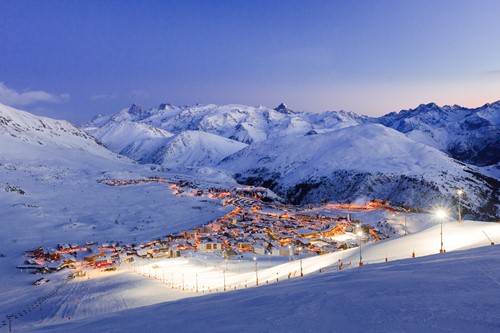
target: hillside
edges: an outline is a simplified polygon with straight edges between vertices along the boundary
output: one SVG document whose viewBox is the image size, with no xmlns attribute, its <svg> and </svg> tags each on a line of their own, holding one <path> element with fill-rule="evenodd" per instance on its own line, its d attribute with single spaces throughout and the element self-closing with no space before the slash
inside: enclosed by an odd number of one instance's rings
<svg viewBox="0 0 500 333">
<path fill-rule="evenodd" d="M 422 142 L 445 152 L 454 158 L 467 163 L 482 166 L 494 165 L 500 162 L 500 101 L 472 109 L 456 106 L 448 106 L 440 107 L 433 103 L 423 105 L 411 110 L 403 110 L 398 113 L 391 113 L 377 119 L 375 121 L 404 133 L 417 142 Z"/>
<path fill-rule="evenodd" d="M 496 331 L 500 325 L 496 311 L 499 296 L 496 278 L 500 265 L 497 246 L 490 246 L 490 241 L 500 243 L 500 224 L 491 222 L 466 221 L 458 225 L 452 210 L 442 224 L 445 254 L 438 254 L 442 225 L 430 214 L 404 213 L 404 229 L 410 235 L 402 236 L 402 218 L 387 210 L 340 211 L 326 206 L 307 207 L 311 215 L 350 216 L 374 227 L 382 220 L 395 231 L 386 240 L 358 245 L 363 238 L 347 231 L 343 236 L 351 239 L 352 248 L 317 256 L 305 250 L 293 256 L 244 253 L 226 261 L 216 253 L 185 251 L 177 259 L 135 259 L 132 263 L 122 263 L 110 271 L 82 266 L 85 277 L 68 279 L 68 268 L 43 277 L 46 284 L 31 285 L 40 277 L 15 268 L 25 263 L 24 251 L 41 246 L 50 250 L 59 243 L 85 243 L 89 241 L 139 244 L 215 221 L 233 210 L 236 201 L 252 209 L 259 201 L 239 198 L 228 204 L 221 197 L 197 196 L 195 188 L 228 187 L 236 185 L 222 176 L 222 172 L 200 167 L 193 176 L 165 172 L 158 164 L 140 164 L 110 151 L 92 137 L 69 123 L 36 116 L 0 105 L 0 223 L 7 231 L 0 234 L 0 329 L 7 330 L 10 324 L 15 332 L 132 332 L 175 330 L 187 332 L 209 329 L 214 332 L 358 331 L 368 327 L 373 331 Z M 294 200 L 322 200 L 324 194 L 368 200 L 373 193 L 416 204 L 452 203 L 456 183 L 462 184 L 467 196 L 462 203 L 471 215 L 498 190 L 471 167 L 461 164 L 436 149 L 417 143 L 399 132 L 378 124 L 357 125 L 308 135 L 281 137 L 248 145 L 202 131 L 183 131 L 171 137 L 161 137 L 164 132 L 149 132 L 146 124 L 137 126 L 129 119 L 121 121 L 125 129 L 137 129 L 138 138 L 146 138 L 150 133 L 159 133 L 158 140 L 177 145 L 172 149 L 181 155 L 168 155 L 163 161 L 179 159 L 179 170 L 202 159 L 203 165 L 214 164 L 225 155 L 232 154 L 219 164 L 246 182 L 265 182 Z M 177 183 L 192 184 L 193 192 L 179 190 Z M 282 219 L 276 208 L 266 208 L 270 216 Z M 357 267 L 361 251 L 365 266 Z M 283 213 L 296 207 L 285 206 Z M 219 172 L 217 180 L 208 178 Z M 222 292 L 227 285 L 231 291 Z M 341 262 L 346 266 L 338 271 Z"/>
<path fill-rule="evenodd" d="M 100 182 L 107 179 L 143 179 L 158 175 L 157 166 L 138 164 L 127 158 L 112 152 L 100 144 L 92 137 L 68 122 L 39 117 L 5 106 L 0 106 L 0 207 L 1 211 L 0 226 L 9 227 L 9 233 L 3 233 L 0 240 L 4 245 L 0 247 L 0 253 L 9 254 L 19 253 L 44 241 L 57 241 L 62 235 L 70 241 L 85 241 L 91 239 L 105 240 L 119 235 L 129 241 L 136 239 L 146 239 L 168 231 L 173 232 L 184 225 L 197 224 L 220 214 L 211 203 L 201 202 L 201 198 L 182 199 L 171 195 L 163 183 L 152 183 L 131 187 L 113 187 Z M 192 206 L 207 208 L 204 213 L 194 216 Z M 6 246 L 14 242 L 22 249 Z M 186 208 L 173 211 L 173 206 Z M 168 174 L 175 179 L 178 175 Z"/>
<path fill-rule="evenodd" d="M 397 205 L 406 205 L 416 209 L 428 209 L 436 204 L 446 202 L 450 204 L 456 201 L 456 189 L 463 188 L 468 195 L 465 205 L 473 216 L 495 216 L 498 212 L 498 208 L 490 209 L 499 203 L 498 187 L 494 180 L 477 175 L 474 170 L 450 158 L 445 154 L 429 146 L 413 141 L 401 133 L 378 124 L 367 124 L 342 129 L 324 134 L 307 136 L 298 138 L 284 138 L 256 143 L 223 160 L 219 167 L 230 172 L 239 181 L 246 184 L 269 187 L 278 194 L 295 203 L 311 203 L 326 199 L 336 202 L 348 202 L 377 200 L 388 200 Z"/>
<path fill-rule="evenodd" d="M 209 258 L 209 268 L 206 259 L 202 264 L 197 257 L 141 263 L 133 268 L 152 273 L 151 266 L 158 266 L 153 275 L 139 275 L 125 268 L 113 275 L 98 274 L 90 281 L 73 281 L 62 288 L 74 296 L 85 287 L 89 294 L 80 303 L 68 298 L 60 303 L 58 296 L 47 300 L 46 306 L 54 306 L 53 319 L 44 321 L 34 332 L 85 332 L 99 330 L 118 333 L 125 327 L 131 332 L 172 330 L 195 332 L 210 327 L 210 332 L 227 332 L 237 329 L 244 332 L 337 331 L 361 331 L 369 327 L 372 332 L 402 331 L 411 332 L 452 330 L 456 332 L 494 332 L 499 328 L 500 322 L 496 312 L 499 294 L 498 282 L 495 278 L 500 272 L 499 248 L 490 246 L 481 231 L 485 230 L 496 243 L 500 240 L 500 230 L 498 224 L 470 222 L 463 224 L 445 223 L 446 243 L 451 249 L 460 251 L 429 255 L 435 253 L 439 240 L 439 227 L 435 226 L 412 235 L 363 247 L 363 257 L 369 263 L 362 267 L 349 267 L 341 271 L 337 271 L 339 261 L 356 263 L 359 257 L 358 248 L 329 255 L 301 259 L 306 276 L 286 279 L 287 272 L 299 269 L 299 260 L 267 267 L 266 258 L 260 258 L 259 279 L 271 279 L 271 284 L 214 294 L 189 292 L 168 288 L 162 281 L 162 274 L 174 272 L 177 277 L 182 273 L 185 284 L 193 284 L 195 272 L 200 286 L 209 284 L 221 286 L 224 262 Z M 231 261 L 227 273 L 227 282 L 248 281 L 253 287 L 255 276 L 251 261 L 243 260 L 241 264 Z M 391 259 L 385 264 L 384 259 L 388 252 Z M 409 258 L 412 251 L 417 253 L 416 258 Z M 275 283 L 276 271 L 281 281 Z M 138 297 L 138 291 L 147 297 Z M 327 267 L 320 273 L 320 267 Z"/>
<path fill-rule="evenodd" d="M 422 105 L 413 110 L 391 113 L 379 118 L 369 118 L 342 111 L 316 114 L 292 111 L 283 104 L 274 109 L 236 105 L 212 105 L 176 106 L 164 104 L 146 111 L 135 105 L 112 116 L 100 116 L 84 126 L 112 149 L 142 163 L 155 163 L 174 170 L 194 170 L 217 165 L 218 172 L 225 172 L 245 184 L 268 186 L 293 203 L 316 203 L 322 200 L 348 202 L 372 200 L 388 200 L 396 204 L 424 210 L 439 202 L 457 203 L 456 190 L 460 188 L 466 189 L 465 207 L 471 218 L 494 218 L 499 215 L 500 199 L 498 173 L 498 107 L 499 103 L 492 103 L 476 109 L 469 109 L 457 106 L 441 108 L 434 104 Z M 133 140 L 133 133 L 128 141 L 120 136 L 121 129 L 131 124 L 176 134 L 170 138 L 152 138 Z M 457 163 L 453 158 L 472 164 Z M 477 168 L 474 164 L 489 166 Z M 126 149 L 122 149 L 125 143 L 129 144 Z"/>
</svg>

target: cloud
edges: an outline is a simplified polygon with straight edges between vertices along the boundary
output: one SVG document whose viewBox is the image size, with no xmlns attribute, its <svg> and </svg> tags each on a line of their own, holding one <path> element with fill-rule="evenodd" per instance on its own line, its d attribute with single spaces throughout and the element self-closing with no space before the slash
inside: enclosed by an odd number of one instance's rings
<svg viewBox="0 0 500 333">
<path fill-rule="evenodd" d="M 131 94 L 133 98 L 140 98 L 142 99 L 151 97 L 148 91 L 140 89 L 136 89 L 131 91 Z"/>
<path fill-rule="evenodd" d="M 93 95 L 88 98 L 93 101 L 109 99 L 114 99 L 118 96 L 115 95 L 103 94 L 99 94 L 97 95 Z"/>
<path fill-rule="evenodd" d="M 488 70 L 490 71 L 485 71 L 481 73 L 484 76 L 500 76 L 500 70 Z"/>
<path fill-rule="evenodd" d="M 34 90 L 30 91 L 18 92 L 8 87 L 2 82 L 0 82 L 0 102 L 8 105 L 17 106 L 24 106 L 41 102 L 46 103 L 61 103 L 66 102 L 70 98 L 69 94 L 64 94 L 56 95 L 40 90 Z"/>
</svg>

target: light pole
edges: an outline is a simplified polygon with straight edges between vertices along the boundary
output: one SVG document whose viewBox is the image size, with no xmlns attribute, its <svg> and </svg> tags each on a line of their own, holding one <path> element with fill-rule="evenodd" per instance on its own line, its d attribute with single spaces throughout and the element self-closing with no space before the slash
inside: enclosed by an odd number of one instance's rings
<svg viewBox="0 0 500 333">
<path fill-rule="evenodd" d="M 226 270 L 224 268 L 223 273 L 223 277 L 224 287 L 224 291 L 226 291 L 226 283 L 225 274 Z"/>
<path fill-rule="evenodd" d="M 299 247 L 298 250 L 299 250 L 299 254 L 300 268 L 300 276 L 303 277 L 303 273 L 302 260 L 301 254 L 302 250 L 302 247 Z"/>
<path fill-rule="evenodd" d="M 255 263 L 255 267 L 256 281 L 256 286 L 260 285 L 259 284 L 258 279 L 258 271 L 257 258 L 255 257 L 253 257 L 253 259 Z"/>
<path fill-rule="evenodd" d="M 291 261 L 292 255 L 292 249 L 291 245 L 288 245 L 289 253 L 289 261 Z"/>
<path fill-rule="evenodd" d="M 359 266 L 363 266 L 362 257 L 362 237 L 363 233 L 360 226 L 358 224 L 358 230 L 357 234 L 359 237 Z"/>
<path fill-rule="evenodd" d="M 465 192 L 461 189 L 460 188 L 457 192 L 458 196 L 458 223 L 460 223 L 462 222 L 461 209 L 461 198 L 464 193 Z"/>
<path fill-rule="evenodd" d="M 446 252 L 443 245 L 443 221 L 446 217 L 447 215 L 446 211 L 442 209 L 438 209 L 435 214 L 436 218 L 440 220 L 440 238 L 441 236 L 440 245 L 441 243 L 440 249 L 440 253 L 442 253 Z"/>
<path fill-rule="evenodd" d="M 407 229 L 406 216 L 406 212 L 404 215 L 405 230 L 405 237 L 407 234 Z"/>
</svg>

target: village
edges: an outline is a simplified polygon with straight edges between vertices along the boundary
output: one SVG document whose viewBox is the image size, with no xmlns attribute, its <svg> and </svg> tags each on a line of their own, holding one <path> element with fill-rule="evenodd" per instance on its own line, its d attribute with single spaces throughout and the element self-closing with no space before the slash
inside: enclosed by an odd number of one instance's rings
<svg viewBox="0 0 500 333">
<path fill-rule="evenodd" d="M 74 277 L 84 274 L 87 269 L 115 270 L 117 265 L 129 263 L 139 258 L 148 259 L 184 257 L 190 252 L 214 253 L 226 259 L 240 258 L 243 253 L 252 253 L 256 255 L 277 256 L 293 258 L 298 255 L 320 255 L 359 246 L 360 242 L 373 242 L 390 237 L 390 233 L 380 225 L 376 227 L 364 225 L 358 220 L 352 220 L 349 213 L 344 216 L 327 216 L 302 207 L 286 205 L 277 200 L 266 188 L 253 187 L 221 188 L 202 188 L 186 181 L 174 182 L 165 178 L 149 178 L 141 180 L 105 180 L 101 182 L 110 186 L 125 186 L 153 182 L 166 183 L 173 195 L 199 196 L 219 201 L 222 205 L 234 207 L 228 214 L 211 222 L 192 229 L 166 235 L 142 244 L 126 244 L 120 241 L 111 241 L 104 243 L 89 241 L 84 244 L 72 244 L 60 243 L 54 248 L 40 247 L 25 251 L 23 264 L 16 268 L 33 273 L 48 273 L 70 268 Z"/>
</svg>

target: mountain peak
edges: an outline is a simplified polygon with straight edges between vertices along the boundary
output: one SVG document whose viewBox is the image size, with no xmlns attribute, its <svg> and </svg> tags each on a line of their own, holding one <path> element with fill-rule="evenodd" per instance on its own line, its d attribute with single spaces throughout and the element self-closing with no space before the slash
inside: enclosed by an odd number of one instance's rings
<svg viewBox="0 0 500 333">
<path fill-rule="evenodd" d="M 280 104 L 280 105 L 273 109 L 276 111 L 285 114 L 296 113 L 290 109 L 283 103 Z"/>
<path fill-rule="evenodd" d="M 414 110 L 418 110 L 421 111 L 426 110 L 439 109 L 439 107 L 436 103 L 432 102 L 431 102 L 427 104 L 421 104 Z"/>
<path fill-rule="evenodd" d="M 498 100 L 498 101 L 490 103 L 487 103 L 481 107 L 479 108 L 489 108 L 487 107 L 494 108 L 500 108 L 500 100 Z"/>
<path fill-rule="evenodd" d="M 172 104 L 168 103 L 162 103 L 158 106 L 158 110 L 161 110 L 172 109 L 175 107 Z"/>
<path fill-rule="evenodd" d="M 126 112 L 132 115 L 138 115 L 142 113 L 142 108 L 134 103 L 133 103 Z"/>
</svg>

